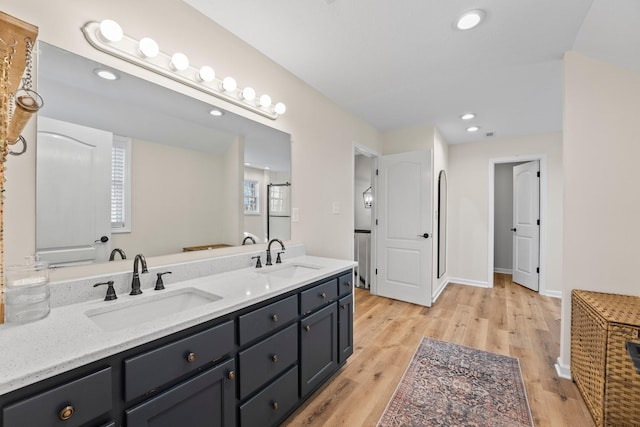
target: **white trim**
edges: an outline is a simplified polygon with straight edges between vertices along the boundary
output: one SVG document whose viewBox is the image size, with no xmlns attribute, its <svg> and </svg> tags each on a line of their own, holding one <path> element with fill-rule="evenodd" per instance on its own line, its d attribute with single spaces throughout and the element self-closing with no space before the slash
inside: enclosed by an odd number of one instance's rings
<svg viewBox="0 0 640 427">
<path fill-rule="evenodd" d="M 572 380 L 571 369 L 570 371 L 570 366 L 566 365 L 564 365 L 561 361 L 560 357 L 558 357 L 555 366 L 556 372 L 559 377 L 564 379 L 571 380 Z"/>
<path fill-rule="evenodd" d="M 547 222 L 547 212 L 548 208 L 547 204 L 547 178 L 548 174 L 547 157 L 545 154 L 533 154 L 529 155 L 521 155 L 509 157 L 493 158 L 489 160 L 489 191 L 488 246 L 488 283 L 493 287 L 494 257 L 494 228 L 495 214 L 494 210 L 495 196 L 495 164 L 534 161 L 539 161 L 540 173 L 540 218 L 539 241 L 540 246 L 539 267 L 541 272 L 539 275 L 539 285 L 538 292 L 541 294 L 546 294 L 547 251 L 547 238 L 546 234 Z"/>
<path fill-rule="evenodd" d="M 369 147 L 353 141 L 352 148 L 351 176 L 353 177 L 351 188 L 351 196 L 352 204 L 355 199 L 355 154 L 362 154 L 372 159 L 372 172 L 371 181 L 372 193 L 374 202 L 371 211 L 372 224 L 371 228 L 370 269 L 369 273 L 370 283 L 369 291 L 374 295 L 377 295 L 377 276 L 375 273 L 377 265 L 377 255 L 376 251 L 377 243 L 377 228 L 374 222 L 377 217 L 377 205 L 375 201 L 377 200 L 377 177 L 374 172 L 378 167 L 378 158 L 381 154 L 377 151 Z M 351 230 L 355 230 L 355 211 L 351 219 Z M 354 239 L 350 239 L 350 253 L 354 255 Z"/>
<path fill-rule="evenodd" d="M 508 274 L 511 275 L 512 273 L 512 269 L 506 269 L 498 268 L 494 268 L 494 273 Z"/>
<path fill-rule="evenodd" d="M 467 279 L 451 277 L 450 276 L 447 280 L 448 283 L 452 283 L 473 286 L 487 288 L 492 288 L 493 286 L 493 280 L 491 283 L 484 281 L 479 281 Z"/>
<path fill-rule="evenodd" d="M 446 276 L 438 288 L 435 292 L 432 298 L 432 304 L 436 302 L 436 301 L 439 297 L 444 291 L 446 287 L 449 283 L 449 278 L 447 277 Z"/>
<path fill-rule="evenodd" d="M 546 291 L 544 292 L 540 292 L 541 295 L 547 296 L 549 297 L 562 299 L 562 291 Z"/>
<path fill-rule="evenodd" d="M 111 228 L 111 234 L 126 233 L 130 233 L 132 230 L 132 201 L 132 163 L 133 159 L 132 150 L 132 138 L 113 134 L 112 147 L 118 145 L 123 148 L 125 153 L 124 188 L 124 219 L 125 219 L 123 227 Z"/>
</svg>

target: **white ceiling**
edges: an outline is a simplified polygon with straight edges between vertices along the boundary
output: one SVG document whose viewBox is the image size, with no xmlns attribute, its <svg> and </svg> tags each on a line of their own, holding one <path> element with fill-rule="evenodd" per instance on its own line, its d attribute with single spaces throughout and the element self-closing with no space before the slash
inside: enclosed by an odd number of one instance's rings
<svg viewBox="0 0 640 427">
<path fill-rule="evenodd" d="M 640 0 L 400 0 L 184 0 L 346 109 L 383 131 L 430 125 L 435 125 L 450 144 L 487 140 L 486 132 L 495 132 L 494 138 L 511 137 L 562 130 L 562 59 L 564 51 L 573 50 L 640 72 Z M 464 32 L 453 29 L 453 21 L 464 11 L 478 8 L 486 12 L 486 20 L 475 29 Z M 458 117 L 469 110 L 478 114 L 471 122 L 482 128 L 473 135 L 464 130 L 469 124 Z"/>
</svg>

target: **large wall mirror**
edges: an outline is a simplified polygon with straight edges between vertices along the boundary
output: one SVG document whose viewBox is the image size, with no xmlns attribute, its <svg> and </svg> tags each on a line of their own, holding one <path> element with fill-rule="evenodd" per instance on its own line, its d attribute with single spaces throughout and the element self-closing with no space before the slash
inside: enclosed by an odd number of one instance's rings
<svg viewBox="0 0 640 427">
<path fill-rule="evenodd" d="M 107 261 L 115 248 L 119 248 L 130 258 L 139 252 L 149 256 L 165 255 L 190 250 L 264 241 L 269 238 L 290 239 L 289 221 L 291 172 L 290 135 L 240 116 L 218 109 L 223 115 L 215 116 L 210 113 L 214 106 L 139 78 L 117 71 L 115 81 L 98 78 L 98 70 L 115 70 L 40 41 L 38 61 L 38 90 L 46 102 L 38 114 L 36 205 L 36 248 L 43 258 L 57 265 Z M 253 182 L 255 193 L 247 195 L 247 182 Z M 117 168 L 123 155 L 127 159 L 120 174 Z M 269 226 L 269 212 L 280 221 Z M 255 210 L 247 211 L 247 203 L 254 203 Z M 277 216 L 271 211 L 270 204 L 278 207 Z M 101 148 L 102 141 L 106 141 L 107 149 Z M 273 193 L 270 188 L 283 189 Z"/>
</svg>

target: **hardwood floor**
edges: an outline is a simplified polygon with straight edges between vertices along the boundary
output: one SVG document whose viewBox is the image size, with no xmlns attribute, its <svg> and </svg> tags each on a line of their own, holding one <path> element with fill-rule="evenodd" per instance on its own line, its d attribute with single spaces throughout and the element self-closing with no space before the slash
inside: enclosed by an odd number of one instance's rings
<svg viewBox="0 0 640 427">
<path fill-rule="evenodd" d="M 344 367 L 285 422 L 284 426 L 375 426 L 395 390 L 421 339 L 425 336 L 519 358 L 535 426 L 570 426 L 589 427 L 595 425 L 574 383 L 557 377 L 554 366 L 559 353 L 560 327 L 560 300 L 542 296 L 510 281 L 511 275 L 496 274 L 493 288 L 489 289 L 455 284 L 450 284 L 431 308 L 373 296 L 368 291 L 360 289 L 355 290 L 354 353 Z"/>
</svg>

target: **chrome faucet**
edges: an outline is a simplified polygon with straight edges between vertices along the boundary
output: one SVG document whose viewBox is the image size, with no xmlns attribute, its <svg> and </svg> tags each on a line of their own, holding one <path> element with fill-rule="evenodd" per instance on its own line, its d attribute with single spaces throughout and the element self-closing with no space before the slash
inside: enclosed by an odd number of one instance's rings
<svg viewBox="0 0 640 427">
<path fill-rule="evenodd" d="M 114 261 L 116 253 L 118 253 L 121 257 L 122 260 L 126 259 L 126 255 L 124 251 L 123 250 L 119 248 L 116 248 L 112 250 L 109 257 L 109 261 Z"/>
<path fill-rule="evenodd" d="M 142 268 L 141 273 L 148 273 L 146 261 L 145 257 L 141 254 L 136 254 L 134 261 L 133 273 L 132 286 L 131 290 L 130 295 L 138 295 L 142 293 L 140 287 L 140 283 L 138 269 L 138 264 L 140 261 Z"/>
<path fill-rule="evenodd" d="M 242 244 L 242 245 L 246 245 L 247 240 L 250 240 L 253 244 L 257 244 L 256 243 L 255 239 L 251 236 L 247 236 L 243 239 Z"/>
<path fill-rule="evenodd" d="M 282 250 L 284 251 L 285 247 L 283 243 L 280 239 L 271 239 L 268 244 L 268 246 L 266 252 L 266 261 L 265 265 L 268 266 L 272 265 L 271 246 L 273 242 L 276 242 L 280 244 Z"/>
</svg>

